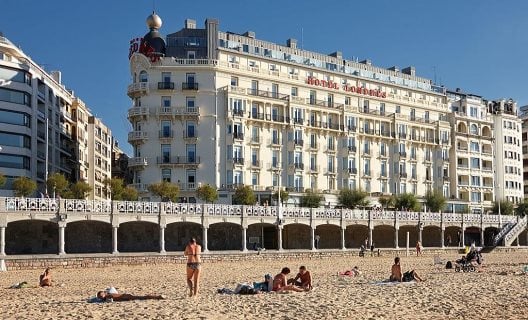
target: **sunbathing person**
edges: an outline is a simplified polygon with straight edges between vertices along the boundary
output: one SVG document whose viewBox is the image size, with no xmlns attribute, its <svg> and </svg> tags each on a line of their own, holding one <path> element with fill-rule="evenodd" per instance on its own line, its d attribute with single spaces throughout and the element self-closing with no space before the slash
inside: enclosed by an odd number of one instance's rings
<svg viewBox="0 0 528 320">
<path fill-rule="evenodd" d="M 357 266 L 353 266 L 355 267 L 350 270 L 346 270 L 345 272 L 339 272 L 338 275 L 343 276 L 351 276 L 356 277 L 354 276 L 359 276 L 361 273 L 358 267 Z"/>
<path fill-rule="evenodd" d="M 39 280 L 39 286 L 42 287 L 48 287 L 52 285 L 51 283 L 52 281 L 51 279 L 50 268 L 46 268 L 43 274 L 40 275 Z"/>
<path fill-rule="evenodd" d="M 130 294 L 108 293 L 104 291 L 99 291 L 97 294 L 97 298 L 101 299 L 106 301 L 112 299 L 112 301 L 122 301 L 143 300 L 147 300 L 151 299 L 156 300 L 161 300 L 166 298 L 162 295 L 153 295 L 137 296 Z"/>
<path fill-rule="evenodd" d="M 290 269 L 286 267 L 282 269 L 281 273 L 278 274 L 274 277 L 273 282 L 273 286 L 272 291 L 278 292 L 291 291 L 300 292 L 305 291 L 305 290 L 294 285 L 288 285 L 287 283 L 286 276 L 290 273 Z"/>
<path fill-rule="evenodd" d="M 300 287 L 306 290 L 310 290 L 313 288 L 312 284 L 312 280 L 311 273 L 307 270 L 305 266 L 301 266 L 299 269 L 299 273 L 296 276 L 296 277 L 287 281 L 288 284 L 292 284 L 298 287 Z"/>
<path fill-rule="evenodd" d="M 408 282 L 413 280 L 418 281 L 424 281 L 414 270 L 408 271 L 402 274 L 400 262 L 400 258 L 396 257 L 394 261 L 394 264 L 391 269 L 391 275 L 389 279 L 391 281 L 404 282 Z"/>
</svg>

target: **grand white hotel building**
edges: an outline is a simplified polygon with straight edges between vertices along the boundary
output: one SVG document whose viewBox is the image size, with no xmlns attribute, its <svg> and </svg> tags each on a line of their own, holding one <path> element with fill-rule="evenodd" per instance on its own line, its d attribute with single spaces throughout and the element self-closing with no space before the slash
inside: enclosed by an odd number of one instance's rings
<svg viewBox="0 0 528 320">
<path fill-rule="evenodd" d="M 230 203 L 234 188 L 240 185 L 251 185 L 262 203 L 271 202 L 270 194 L 280 186 L 290 192 L 289 204 L 297 204 L 303 193 L 309 190 L 323 194 L 327 203 L 336 204 L 338 190 L 345 188 L 360 188 L 370 193 L 372 202 L 380 195 L 410 192 L 422 197 L 429 189 L 438 189 L 453 202 L 479 210 L 489 208 L 494 198 L 494 179 L 484 168 L 494 168 L 494 123 L 474 119 L 484 134 L 479 153 L 479 176 L 481 187 L 472 190 L 470 165 L 464 178 L 458 174 L 471 159 L 458 157 L 458 150 L 463 149 L 462 139 L 469 145 L 468 137 L 458 139 L 460 131 L 454 130 L 464 121 L 461 100 L 468 99 L 448 97 L 446 89 L 433 85 L 431 80 L 416 76 L 414 67 L 384 69 L 374 66 L 367 60 L 361 62 L 344 59 L 341 53 L 323 54 L 302 50 L 292 38 L 282 45 L 256 39 L 253 32 L 238 34 L 219 31 L 217 20 L 207 18 L 204 29 L 197 28 L 194 20 L 186 20 L 184 28 L 163 38 L 158 33 L 162 20 L 154 14 L 146 19 L 150 30 L 139 45 L 138 39 L 131 41 L 130 63 L 132 82 L 127 89 L 133 105 L 128 111 L 128 118 L 132 126 L 128 139 L 135 151 L 129 163 L 134 172 L 134 186 L 148 199 L 147 185 L 164 180 L 179 184 L 184 201 L 195 201 L 195 188 L 202 184 L 215 185 L 220 191 L 220 202 Z M 487 115 L 486 102 L 481 99 L 483 115 Z M 453 106 L 459 104 L 461 109 L 453 114 Z M 480 192 L 479 197 L 471 198 L 475 192 Z"/>
</svg>

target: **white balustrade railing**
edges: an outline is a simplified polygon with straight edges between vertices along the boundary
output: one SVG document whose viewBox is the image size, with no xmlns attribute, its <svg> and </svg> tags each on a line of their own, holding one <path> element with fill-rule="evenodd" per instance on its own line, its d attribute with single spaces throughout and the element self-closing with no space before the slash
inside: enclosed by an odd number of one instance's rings
<svg viewBox="0 0 528 320">
<path fill-rule="evenodd" d="M 251 206 L 216 204 L 175 203 L 169 202 L 157 202 L 94 200 L 64 199 L 6 197 L 8 198 L 0 198 L 0 212 L 23 212 L 52 213 L 65 212 L 70 214 L 79 213 L 117 214 L 155 215 L 159 214 L 176 215 L 194 215 L 248 217 L 278 217 L 279 208 L 275 206 Z M 479 223 L 512 225 L 517 222 L 517 216 L 503 216 L 484 214 L 465 214 L 448 212 L 444 213 L 378 210 L 319 208 L 281 207 L 282 218 L 353 220 L 399 220 L 407 222 L 421 222 L 480 224 Z M 501 235 L 503 238 L 509 230 L 503 230 Z"/>
<path fill-rule="evenodd" d="M 515 238 L 520 234 L 518 233 L 522 232 L 525 228 L 526 230 L 527 222 L 527 216 L 525 216 L 516 223 L 511 229 L 504 237 L 505 244 L 508 246 L 509 244 L 510 246 L 514 239 Z"/>
</svg>

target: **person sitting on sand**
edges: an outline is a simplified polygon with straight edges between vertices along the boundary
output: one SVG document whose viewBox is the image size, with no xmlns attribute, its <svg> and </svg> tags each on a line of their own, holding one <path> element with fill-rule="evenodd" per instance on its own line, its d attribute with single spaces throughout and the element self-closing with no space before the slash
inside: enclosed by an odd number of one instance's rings
<svg viewBox="0 0 528 320">
<path fill-rule="evenodd" d="M 150 300 L 148 299 L 157 300 L 161 300 L 166 298 L 162 295 L 153 295 L 137 296 L 130 294 L 109 293 L 104 291 L 99 291 L 97 294 L 97 298 L 98 298 L 105 301 L 112 299 L 112 301 L 122 301 L 143 300 Z"/>
<path fill-rule="evenodd" d="M 347 270 L 344 272 L 339 272 L 338 275 L 343 276 L 350 276 L 355 277 L 360 275 L 361 273 L 358 267 L 356 266 L 354 266 L 351 270 Z"/>
<path fill-rule="evenodd" d="M 44 273 L 40 275 L 39 280 L 39 286 L 42 287 L 48 287 L 52 285 L 51 283 L 52 283 L 50 271 L 50 269 L 49 267 L 45 269 Z"/>
<path fill-rule="evenodd" d="M 300 292 L 305 291 L 305 290 L 294 285 L 288 285 L 287 283 L 286 276 L 290 273 L 290 269 L 286 267 L 284 267 L 281 272 L 274 277 L 273 282 L 273 286 L 272 291 L 279 292 L 284 292 L 291 291 Z"/>
<path fill-rule="evenodd" d="M 311 273 L 307 270 L 305 266 L 301 266 L 299 269 L 299 273 L 296 276 L 296 277 L 287 281 L 288 284 L 292 284 L 298 287 L 300 287 L 306 290 L 310 290 L 313 288 L 312 284 L 312 280 Z"/>
<path fill-rule="evenodd" d="M 188 244 L 185 249 L 184 253 L 187 257 L 187 266 L 186 268 L 187 282 L 189 290 L 189 296 L 192 297 L 193 295 L 196 296 L 198 292 L 200 272 L 201 259 L 200 261 L 201 246 L 197 242 L 195 238 L 191 238 Z"/>
<path fill-rule="evenodd" d="M 389 280 L 395 282 L 408 282 L 413 280 L 418 281 L 425 281 L 413 270 L 409 271 L 402 274 L 400 262 L 400 258 L 396 257 L 394 261 L 394 265 L 392 266 L 391 273 Z"/>
</svg>

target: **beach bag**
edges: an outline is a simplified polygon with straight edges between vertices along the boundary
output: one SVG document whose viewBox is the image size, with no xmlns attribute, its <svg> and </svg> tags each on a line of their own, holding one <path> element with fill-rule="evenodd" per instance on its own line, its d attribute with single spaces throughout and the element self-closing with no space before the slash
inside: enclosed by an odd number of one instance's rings
<svg viewBox="0 0 528 320">
<path fill-rule="evenodd" d="M 447 261 L 445 268 L 448 269 L 452 269 L 453 268 L 452 263 L 451 261 Z"/>
</svg>

